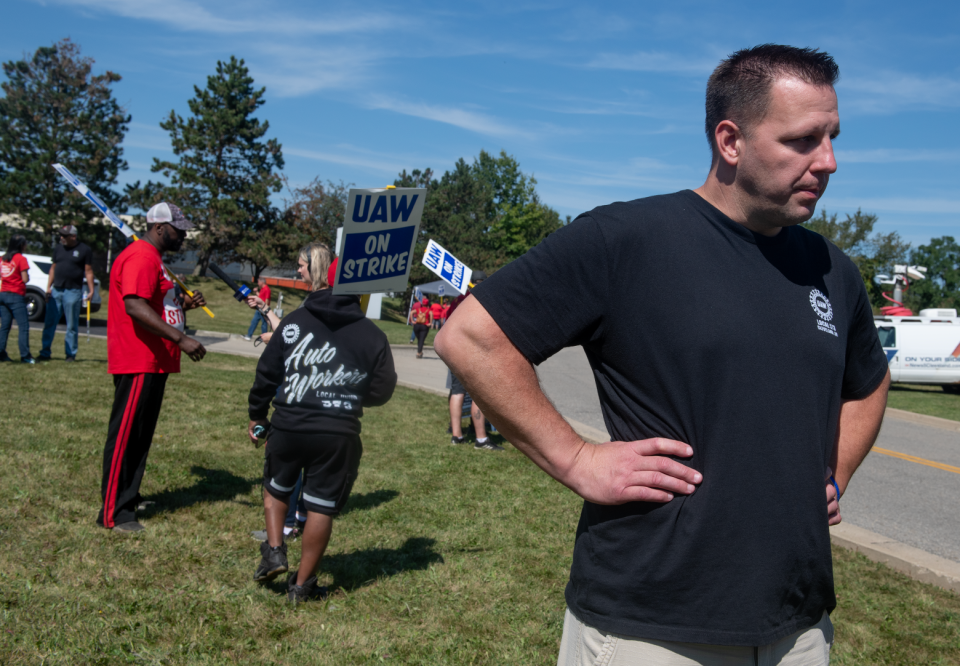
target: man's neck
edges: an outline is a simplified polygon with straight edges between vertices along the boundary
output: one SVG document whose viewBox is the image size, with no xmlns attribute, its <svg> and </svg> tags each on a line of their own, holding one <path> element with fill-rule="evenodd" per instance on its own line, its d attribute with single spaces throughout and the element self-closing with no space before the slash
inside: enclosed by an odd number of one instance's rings
<svg viewBox="0 0 960 666">
<path fill-rule="evenodd" d="M 165 247 L 163 246 L 162 239 L 158 238 L 154 233 L 148 231 L 141 239 L 149 243 L 154 246 L 161 255 L 165 252 Z"/>
<path fill-rule="evenodd" d="M 694 190 L 702 198 L 737 223 L 759 234 L 770 237 L 776 236 L 780 231 L 781 227 L 776 226 L 772 227 L 761 224 L 750 215 L 749 210 L 742 202 L 742 196 L 735 183 L 735 174 L 729 173 L 724 173 L 718 165 L 714 164 L 705 182 L 701 187 Z"/>
</svg>

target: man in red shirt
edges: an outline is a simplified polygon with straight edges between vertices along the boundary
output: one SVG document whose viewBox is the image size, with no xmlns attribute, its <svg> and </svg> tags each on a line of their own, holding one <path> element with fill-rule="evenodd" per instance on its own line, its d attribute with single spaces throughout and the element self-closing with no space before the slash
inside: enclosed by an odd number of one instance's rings
<svg viewBox="0 0 960 666">
<path fill-rule="evenodd" d="M 440 321 L 441 317 L 444 307 L 440 302 L 435 302 L 430 305 L 431 313 L 433 321 L 433 328 L 439 330 L 440 326 Z"/>
<path fill-rule="evenodd" d="M 111 270 L 108 317 L 108 372 L 114 376 L 115 394 L 104 452 L 101 494 L 104 502 L 96 522 L 103 527 L 123 532 L 137 532 L 143 529 L 134 514 L 140 499 L 139 490 L 159 413 L 168 374 L 179 372 L 181 351 L 195 361 L 202 360 L 206 350 L 199 342 L 185 335 L 183 310 L 205 306 L 203 295 L 196 291 L 193 297 L 181 299 L 169 274 L 162 263 L 162 253 L 178 251 L 193 224 L 187 221 L 178 207 L 165 202 L 152 206 L 147 215 L 147 234 L 119 254 Z"/>
</svg>

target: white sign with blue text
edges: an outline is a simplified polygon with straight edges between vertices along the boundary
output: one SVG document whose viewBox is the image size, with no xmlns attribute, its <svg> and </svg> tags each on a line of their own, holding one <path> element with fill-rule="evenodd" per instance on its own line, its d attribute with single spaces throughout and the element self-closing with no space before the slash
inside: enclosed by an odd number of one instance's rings
<svg viewBox="0 0 960 666">
<path fill-rule="evenodd" d="M 395 188 L 391 189 L 350 189 L 344 223 L 336 278 L 332 293 L 354 295 L 406 290 L 427 189 L 419 188 Z"/>
<path fill-rule="evenodd" d="M 472 270 L 465 265 L 442 247 L 431 239 L 428 243 L 422 262 L 426 267 L 455 287 L 461 294 L 465 294 L 469 286 Z"/>
</svg>

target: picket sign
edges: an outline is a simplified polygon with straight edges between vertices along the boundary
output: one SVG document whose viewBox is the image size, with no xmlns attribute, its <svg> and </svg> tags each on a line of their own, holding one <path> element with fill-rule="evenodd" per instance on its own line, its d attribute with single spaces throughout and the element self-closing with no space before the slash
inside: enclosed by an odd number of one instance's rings
<svg viewBox="0 0 960 666">
<path fill-rule="evenodd" d="M 441 246 L 431 239 L 428 243 L 426 251 L 422 260 L 423 265 L 455 287 L 461 294 L 465 294 L 470 284 L 470 280 L 473 270 L 467 267 Z"/>
<path fill-rule="evenodd" d="M 390 188 L 380 189 L 350 189 L 340 245 L 340 254 L 333 293 L 355 295 L 406 290 L 426 195 L 425 188 Z"/>
</svg>

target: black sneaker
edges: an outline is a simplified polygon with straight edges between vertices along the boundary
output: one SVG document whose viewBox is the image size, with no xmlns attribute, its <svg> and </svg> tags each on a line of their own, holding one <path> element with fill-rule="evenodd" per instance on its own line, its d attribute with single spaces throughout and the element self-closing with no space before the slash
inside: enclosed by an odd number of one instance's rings
<svg viewBox="0 0 960 666">
<path fill-rule="evenodd" d="M 268 541 L 262 541 L 260 548 L 262 559 L 254 575 L 254 581 L 261 582 L 271 581 L 280 574 L 288 571 L 287 550 L 286 543 L 282 543 L 280 547 L 271 547 Z"/>
<path fill-rule="evenodd" d="M 52 357 L 50 356 L 41 355 L 37 357 L 34 359 L 38 362 L 45 362 L 52 361 Z"/>
<path fill-rule="evenodd" d="M 465 439 L 464 437 L 460 437 L 452 436 L 451 439 L 451 444 L 461 444 L 465 443 Z"/>
<path fill-rule="evenodd" d="M 12 362 L 12 358 L 4 351 L 4 352 L 0 353 L 0 362 Z"/>
<path fill-rule="evenodd" d="M 134 533 L 139 532 L 145 529 L 143 525 L 136 521 L 131 521 L 124 523 L 115 525 L 112 529 L 112 531 L 124 533 Z"/>
<path fill-rule="evenodd" d="M 316 576 L 312 576 L 302 585 L 297 585 L 298 571 L 293 571 L 288 578 L 288 591 L 287 596 L 289 600 L 295 603 L 304 602 L 310 600 L 324 600 L 328 595 L 328 588 L 317 586 L 317 580 Z"/>
<path fill-rule="evenodd" d="M 65 360 L 67 362 L 76 362 L 76 357 L 74 356 L 67 356 Z"/>
<path fill-rule="evenodd" d="M 28 356 L 28 357 L 21 358 L 21 364 L 35 364 L 35 360 L 32 356 Z"/>
<path fill-rule="evenodd" d="M 478 442 L 474 444 L 474 449 L 477 450 L 500 451 L 505 451 L 504 447 L 498 445 L 487 439 L 487 441 L 483 443 Z"/>
</svg>

